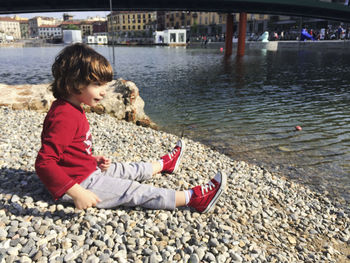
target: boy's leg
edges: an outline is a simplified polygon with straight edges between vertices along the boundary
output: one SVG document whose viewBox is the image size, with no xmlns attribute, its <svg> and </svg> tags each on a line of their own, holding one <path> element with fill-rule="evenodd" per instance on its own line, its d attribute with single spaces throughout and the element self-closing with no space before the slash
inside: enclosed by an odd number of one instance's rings
<svg viewBox="0 0 350 263">
<path fill-rule="evenodd" d="M 185 149 L 185 144 L 183 140 L 179 140 L 174 148 L 171 152 L 166 155 L 162 156 L 159 161 L 148 163 L 141 162 L 137 163 L 113 163 L 108 170 L 104 172 L 104 175 L 119 178 L 132 180 L 143 181 L 151 178 L 151 176 L 160 172 L 169 173 L 175 173 L 179 166 Z"/>
<path fill-rule="evenodd" d="M 215 205 L 225 190 L 227 182 L 227 176 L 219 171 L 212 180 L 211 179 L 205 186 L 197 186 L 188 191 L 182 192 L 169 189 L 159 188 L 149 185 L 139 183 L 135 181 L 99 175 L 95 173 L 81 184 L 83 187 L 95 193 L 102 201 L 96 205 L 97 207 L 104 208 L 109 208 L 119 206 L 131 206 L 129 207 L 139 206 L 151 209 L 160 209 L 173 210 L 177 207 L 186 205 L 193 208 L 199 212 L 206 213 L 210 211 Z M 186 197 L 188 194 L 188 200 Z"/>
<path fill-rule="evenodd" d="M 186 191 L 176 191 L 169 189 L 159 188 L 149 185 L 141 184 L 135 181 L 105 176 L 98 170 L 92 174 L 85 180 L 81 184 L 82 187 L 95 193 L 102 201 L 97 204 L 97 207 L 102 208 L 110 208 L 120 206 L 139 206 L 151 209 L 162 209 L 173 210 L 177 207 L 184 206 L 188 206 L 193 208 L 202 213 L 207 213 L 214 207 L 219 198 L 225 192 L 227 178 L 225 174 L 219 173 L 204 186 L 198 186 Z M 66 194 L 62 198 L 62 200 L 72 202 L 72 198 Z"/>
<path fill-rule="evenodd" d="M 140 162 L 138 163 L 112 163 L 110 167 L 104 172 L 102 172 L 102 175 L 116 178 L 141 181 L 149 179 L 152 177 L 154 168 L 152 164 L 150 163 Z"/>
<path fill-rule="evenodd" d="M 174 210 L 176 205 L 175 198 L 175 191 L 170 189 L 158 188 L 151 185 L 143 184 L 132 180 L 112 177 L 96 173 L 95 172 L 80 184 L 85 188 L 95 193 L 102 201 L 96 205 L 100 208 L 110 208 L 120 206 L 125 206 L 132 207 L 139 206 L 151 209 L 159 209 Z"/>
</svg>

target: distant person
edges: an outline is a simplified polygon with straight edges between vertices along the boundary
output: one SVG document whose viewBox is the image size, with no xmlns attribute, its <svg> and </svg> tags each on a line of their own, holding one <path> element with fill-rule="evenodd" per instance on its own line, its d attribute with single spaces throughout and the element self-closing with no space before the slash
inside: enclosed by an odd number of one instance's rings
<svg viewBox="0 0 350 263">
<path fill-rule="evenodd" d="M 338 40 L 341 39 L 342 31 L 343 33 L 343 28 L 341 26 L 340 24 L 337 30 L 337 38 Z"/>
<path fill-rule="evenodd" d="M 173 150 L 169 153 L 152 162 L 124 163 L 113 163 L 106 157 L 93 155 L 92 141 L 90 127 L 84 111 L 81 105 L 96 106 L 106 95 L 105 84 L 113 79 L 113 70 L 107 59 L 91 48 L 83 44 L 74 44 L 63 49 L 55 59 L 52 69 L 54 79 L 51 88 L 56 101 L 54 101 L 44 121 L 41 137 L 42 145 L 38 153 L 35 164 L 36 173 L 54 198 L 74 203 L 75 207 L 79 209 L 84 209 L 95 206 L 102 208 L 111 208 L 121 206 L 133 207 L 138 206 L 150 209 L 164 209 L 173 210 L 177 207 L 187 206 L 203 213 L 209 212 L 214 206 L 225 189 L 227 177 L 220 172 L 204 186 L 197 186 L 189 190 L 181 191 L 156 187 L 138 182 L 149 179 L 155 174 L 160 173 L 175 174 L 186 151 L 184 141 L 179 140 Z"/>
<path fill-rule="evenodd" d="M 208 42 L 207 36 L 205 34 L 202 38 L 202 42 L 205 47 L 206 47 L 206 46 Z"/>
</svg>

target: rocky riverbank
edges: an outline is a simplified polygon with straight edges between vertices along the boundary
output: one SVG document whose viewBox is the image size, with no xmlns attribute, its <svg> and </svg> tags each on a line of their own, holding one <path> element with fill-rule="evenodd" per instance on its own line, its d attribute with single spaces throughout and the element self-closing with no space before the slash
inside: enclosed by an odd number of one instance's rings
<svg viewBox="0 0 350 263">
<path fill-rule="evenodd" d="M 40 133 L 45 113 L 25 110 L 13 110 L 7 107 L 0 107 L 0 262 L 170 262 L 346 262 L 350 260 L 350 209 L 341 207 L 325 194 L 316 193 L 303 186 L 275 176 L 265 169 L 239 161 L 234 160 L 192 140 L 187 140 L 187 148 L 182 165 L 176 175 L 158 175 L 146 183 L 178 189 L 187 189 L 198 184 L 204 184 L 219 169 L 228 174 L 228 188 L 212 213 L 203 215 L 185 208 L 174 211 L 158 211 L 139 209 L 120 208 L 111 210 L 91 208 L 84 211 L 75 210 L 72 206 L 54 202 L 35 175 L 33 164 L 40 145 Z M 115 161 L 147 161 L 158 159 L 160 155 L 172 149 L 177 139 L 174 135 L 135 125 L 129 122 L 117 121 L 112 116 L 87 113 L 93 133 L 95 152 L 109 156 Z"/>
</svg>

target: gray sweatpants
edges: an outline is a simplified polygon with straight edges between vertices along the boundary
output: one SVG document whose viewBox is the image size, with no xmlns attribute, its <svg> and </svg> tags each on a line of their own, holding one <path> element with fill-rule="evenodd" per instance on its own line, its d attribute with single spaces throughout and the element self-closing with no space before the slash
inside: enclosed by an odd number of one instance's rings
<svg viewBox="0 0 350 263">
<path fill-rule="evenodd" d="M 82 187 L 95 193 L 101 200 L 96 206 L 100 208 L 110 208 L 120 206 L 127 206 L 131 207 L 138 206 L 151 209 L 158 209 L 175 210 L 175 190 L 154 187 L 153 185 L 141 184 L 136 181 L 143 181 L 151 178 L 153 172 L 151 163 L 146 163 L 140 162 L 138 163 L 113 163 L 107 171 L 102 172 L 99 168 L 80 184 Z M 64 201 L 72 202 L 73 200 L 69 195 L 65 194 L 61 199 Z"/>
</svg>

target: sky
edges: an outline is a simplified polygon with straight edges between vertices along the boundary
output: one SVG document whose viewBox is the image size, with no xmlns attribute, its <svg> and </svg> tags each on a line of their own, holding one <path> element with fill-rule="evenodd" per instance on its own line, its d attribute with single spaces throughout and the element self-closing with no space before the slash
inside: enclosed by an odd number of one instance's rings
<svg viewBox="0 0 350 263">
<path fill-rule="evenodd" d="M 20 17 L 27 18 L 31 18 L 37 16 L 51 17 L 58 18 L 63 18 L 63 13 L 67 13 L 71 15 L 73 15 L 73 19 L 84 19 L 88 17 L 94 17 L 96 16 L 105 17 L 111 12 L 107 11 L 97 12 L 92 11 L 90 12 L 58 12 L 38 13 L 30 13 L 16 14 L 12 14 L 0 15 L 1 16 L 8 16 L 13 17 L 11 16 L 17 15 Z"/>
</svg>

